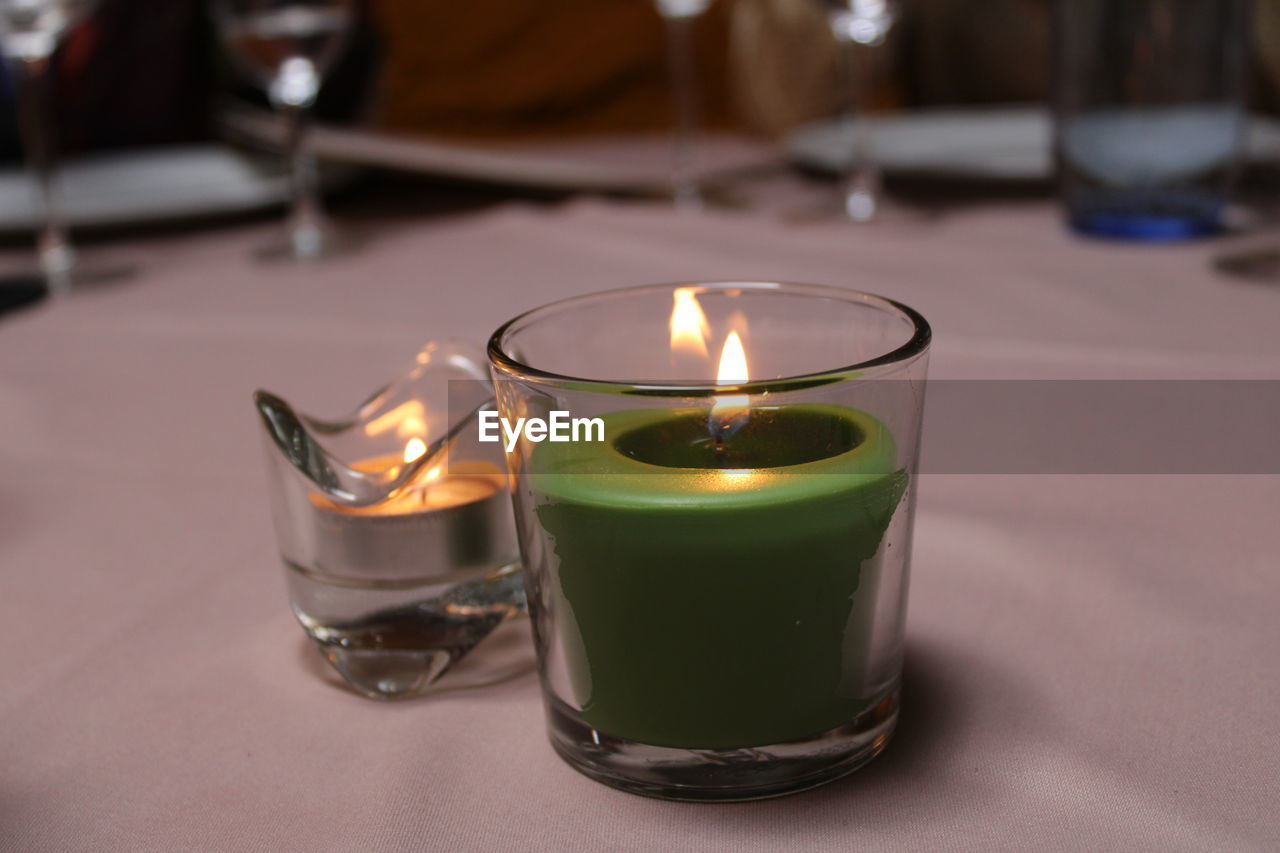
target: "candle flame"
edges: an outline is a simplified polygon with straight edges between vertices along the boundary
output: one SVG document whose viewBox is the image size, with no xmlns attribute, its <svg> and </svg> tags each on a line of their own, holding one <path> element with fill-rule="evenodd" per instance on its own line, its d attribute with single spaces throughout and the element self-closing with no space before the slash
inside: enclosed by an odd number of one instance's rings
<svg viewBox="0 0 1280 853">
<path fill-rule="evenodd" d="M 749 381 L 749 371 L 744 348 L 738 332 L 732 331 L 727 338 L 721 352 L 717 376 L 717 384 L 739 384 Z"/>
<path fill-rule="evenodd" d="M 431 468 L 412 483 L 405 493 L 405 498 L 409 500 L 415 500 L 422 505 L 428 505 L 431 500 L 431 485 L 442 476 L 442 466 L 438 464 Z M 408 464 L 422 457 L 427 452 L 427 447 L 420 439 L 414 438 L 407 444 L 404 455 L 404 462 Z"/>
<path fill-rule="evenodd" d="M 670 348 L 673 353 L 682 352 L 699 355 L 705 359 L 708 355 L 706 340 L 710 332 L 707 318 L 697 299 L 695 287 L 684 287 L 675 289 L 673 297 L 674 302 L 670 320 Z"/>
<path fill-rule="evenodd" d="M 406 445 L 403 456 L 403 461 L 407 464 L 413 462 L 418 459 L 426 453 L 427 447 L 421 439 L 414 437 Z"/>
<path fill-rule="evenodd" d="M 711 409 L 709 426 L 717 443 L 721 443 L 744 425 L 749 415 L 750 395 L 717 395 Z M 722 349 L 716 381 L 718 385 L 735 385 L 749 382 L 749 370 L 744 348 L 738 332 L 734 331 L 729 334 Z"/>
</svg>

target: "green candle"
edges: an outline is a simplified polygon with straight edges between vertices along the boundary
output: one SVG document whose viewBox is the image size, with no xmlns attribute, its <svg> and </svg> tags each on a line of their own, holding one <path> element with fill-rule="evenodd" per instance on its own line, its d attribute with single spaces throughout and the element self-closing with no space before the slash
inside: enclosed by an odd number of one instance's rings
<svg viewBox="0 0 1280 853">
<path fill-rule="evenodd" d="M 847 723 L 865 708 L 860 697 L 872 633 L 881 541 L 906 487 L 907 475 L 896 467 L 896 443 L 882 423 L 861 411 L 823 403 L 752 408 L 744 425 L 718 443 L 705 410 L 652 409 L 605 415 L 605 442 L 540 443 L 529 457 L 527 475 L 550 568 L 539 589 L 560 635 L 570 687 L 586 723 L 607 734 L 662 747 L 730 749 L 774 744 L 816 735 Z"/>
</svg>

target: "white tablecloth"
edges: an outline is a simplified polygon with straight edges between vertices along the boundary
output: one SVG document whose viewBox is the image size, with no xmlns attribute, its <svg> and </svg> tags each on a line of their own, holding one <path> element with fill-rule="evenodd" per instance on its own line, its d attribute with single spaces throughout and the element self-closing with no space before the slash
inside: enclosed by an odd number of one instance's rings
<svg viewBox="0 0 1280 853">
<path fill-rule="evenodd" d="M 762 213 L 678 215 L 663 208 L 580 201 L 554 208 L 516 203 L 473 215 L 376 227 L 364 252 L 311 268 L 256 267 L 246 255 L 268 225 L 102 248 L 146 265 L 137 280 L 0 319 L 0 848 L 7 850 L 542 850 L 1235 850 L 1280 848 L 1280 476 L 922 476 L 916 529 L 903 716 L 896 739 L 875 763 L 845 780 L 792 798 L 730 806 L 670 804 L 619 793 L 572 772 L 547 745 L 535 678 L 392 705 L 371 702 L 335 686 L 289 614 L 267 511 L 252 390 L 269 387 L 313 412 L 342 412 L 400 369 L 426 339 L 452 334 L 479 342 L 504 318 L 553 298 L 637 283 L 705 278 L 770 278 L 838 284 L 884 293 L 920 309 L 935 327 L 935 378 L 1280 378 L 1280 288 L 1232 283 L 1209 272 L 1213 244 L 1155 248 L 1080 242 L 1065 234 L 1048 203 L 1006 204 L 958 210 L 933 223 L 901 227 L 788 226 Z"/>
</svg>

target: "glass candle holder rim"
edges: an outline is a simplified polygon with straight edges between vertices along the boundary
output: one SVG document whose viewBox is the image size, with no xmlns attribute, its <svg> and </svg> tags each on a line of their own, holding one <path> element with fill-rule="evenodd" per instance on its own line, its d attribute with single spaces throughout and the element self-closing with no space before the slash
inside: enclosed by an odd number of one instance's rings
<svg viewBox="0 0 1280 853">
<path fill-rule="evenodd" d="M 469 426 L 472 418 L 480 412 L 497 408 L 492 399 L 480 404 L 429 444 L 424 444 L 420 455 L 383 468 L 361 469 L 338 457 L 324 444 L 316 440 L 316 436 L 357 428 L 361 422 L 361 416 L 399 384 L 394 382 L 377 391 L 351 413 L 338 419 L 321 419 L 298 412 L 279 396 L 263 389 L 254 391 L 253 401 L 268 440 L 288 464 L 288 476 L 297 478 L 338 507 L 348 509 L 362 509 L 386 502 L 416 482 L 425 468 L 440 466 L 442 455 L 453 441 Z"/>
<path fill-rule="evenodd" d="M 600 291 L 553 301 L 523 312 L 499 326 L 489 338 L 487 352 L 491 364 L 517 378 L 564 387 L 608 393 L 656 396 L 715 397 L 728 393 L 759 394 L 797 390 L 838 381 L 875 378 L 868 371 L 884 372 L 914 361 L 927 352 L 931 339 L 931 327 L 925 318 L 913 308 L 890 298 L 850 288 L 793 282 L 713 280 L 648 284 Z M 571 376 L 544 370 L 525 363 L 508 353 L 504 346 L 510 336 L 530 322 L 573 306 L 602 300 L 641 294 L 673 291 L 679 288 L 696 288 L 698 293 L 737 290 L 782 293 L 805 297 L 834 299 L 871 306 L 886 313 L 894 313 L 912 323 L 913 333 L 906 342 L 887 352 L 857 363 L 809 373 L 755 380 L 737 384 L 720 384 L 713 380 L 652 382 L 611 380 Z"/>
</svg>

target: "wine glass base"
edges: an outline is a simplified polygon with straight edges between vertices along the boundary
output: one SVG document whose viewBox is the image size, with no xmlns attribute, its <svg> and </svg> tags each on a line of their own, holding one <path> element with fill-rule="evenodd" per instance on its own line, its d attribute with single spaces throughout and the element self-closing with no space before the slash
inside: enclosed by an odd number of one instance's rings
<svg viewBox="0 0 1280 853">
<path fill-rule="evenodd" d="M 44 300 L 50 293 L 43 276 L 33 273 L 15 273 L 0 276 L 0 314 L 33 306 Z"/>
<path fill-rule="evenodd" d="M 359 247 L 359 241 L 347 234 L 327 228 L 301 230 L 281 236 L 274 241 L 255 249 L 253 255 L 257 261 L 268 264 L 289 263 L 305 263 L 323 260 L 350 253 Z"/>
<path fill-rule="evenodd" d="M 672 206 L 676 211 L 684 213 L 693 213 L 711 210 L 743 210 L 752 207 L 752 201 L 744 194 L 730 187 L 716 183 L 704 183 L 691 188 L 675 189 L 659 196 L 659 200 Z"/>
<path fill-rule="evenodd" d="M 0 274 L 0 290 L 5 291 L 0 297 L 0 312 L 21 304 L 32 303 L 50 295 L 63 295 L 73 292 L 92 290 L 121 283 L 136 275 L 136 267 L 125 264 L 105 265 L 76 263 L 73 267 L 51 270 L 33 270 Z"/>
<path fill-rule="evenodd" d="M 45 274 L 44 278 L 51 293 L 65 293 L 75 291 L 90 290 L 122 283 L 134 277 L 138 268 L 128 264 L 84 264 L 78 263 L 70 269 Z"/>
<path fill-rule="evenodd" d="M 920 208 L 910 207 L 881 197 L 876 199 L 873 207 L 849 206 L 843 197 L 833 197 L 811 205 L 798 208 L 785 213 L 783 218 L 792 224 L 841 223 L 871 227 L 918 226 L 928 224 L 936 219 L 936 214 Z"/>
<path fill-rule="evenodd" d="M 1280 283 L 1280 247 L 1263 248 L 1238 251 L 1217 257 L 1213 265 L 1217 271 L 1234 277 L 1257 282 Z"/>
</svg>

